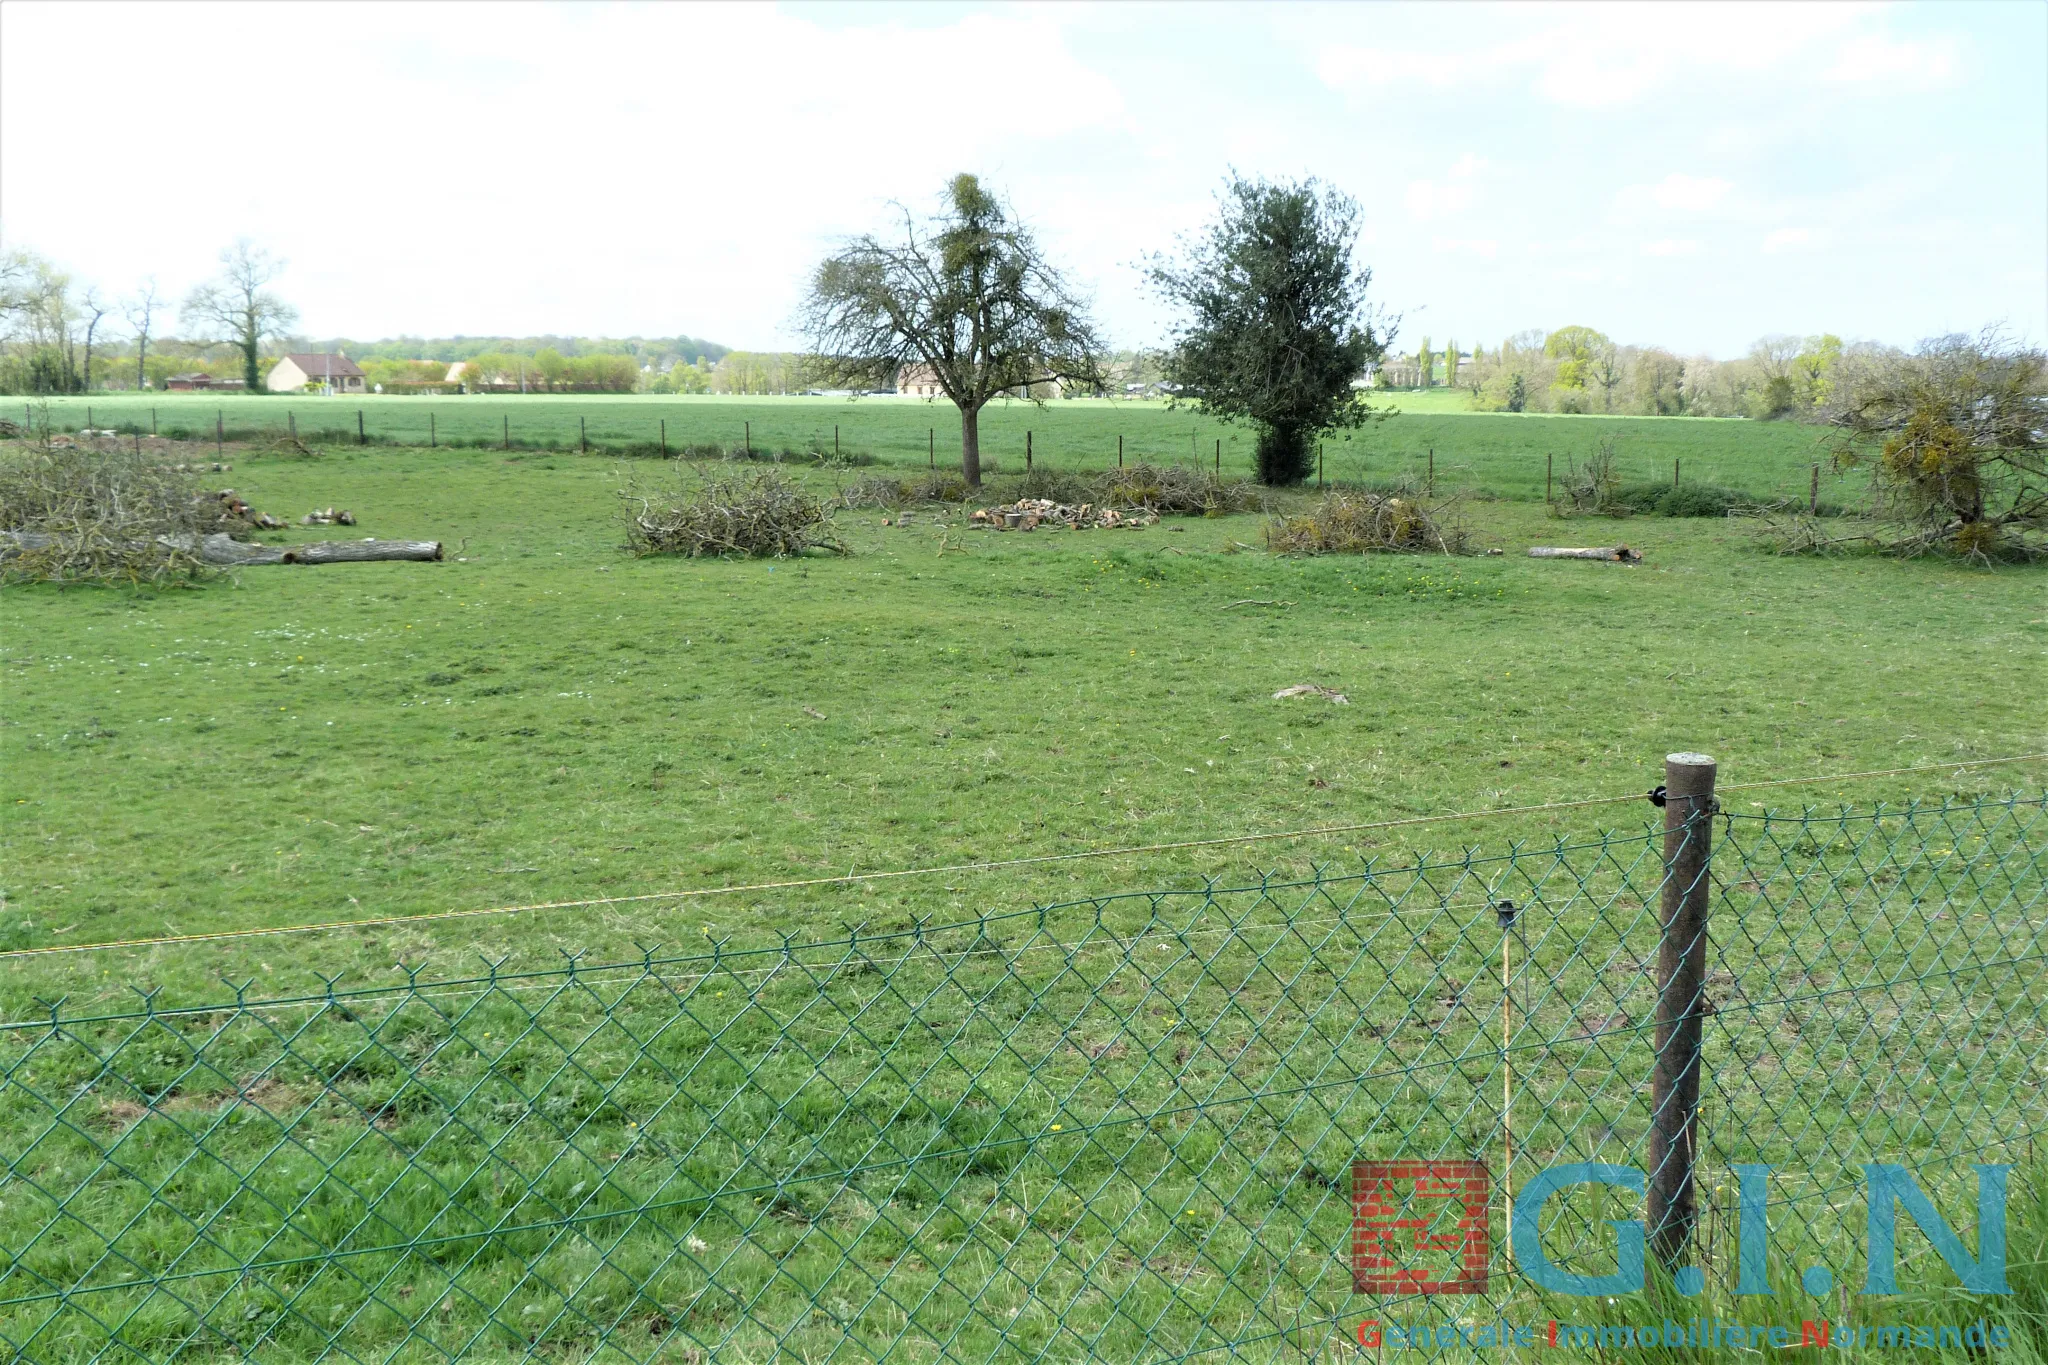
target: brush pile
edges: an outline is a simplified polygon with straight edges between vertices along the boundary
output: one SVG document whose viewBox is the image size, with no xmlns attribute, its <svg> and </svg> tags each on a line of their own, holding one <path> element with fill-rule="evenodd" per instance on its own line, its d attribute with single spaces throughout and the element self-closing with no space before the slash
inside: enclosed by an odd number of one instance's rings
<svg viewBox="0 0 2048 1365">
<path fill-rule="evenodd" d="M 1468 553 L 1468 534 L 1449 518 L 1450 503 L 1428 506 L 1411 498 L 1347 492 L 1329 494 L 1303 514 L 1275 517 L 1266 528 L 1267 546 L 1276 553 L 1303 555 L 1376 552 Z"/>
<path fill-rule="evenodd" d="M 789 558 L 815 548 L 847 553 L 834 531 L 830 512 L 819 498 L 775 470 L 707 476 L 694 485 L 659 486 L 629 479 L 619 490 L 629 553 L 639 556 L 662 555 Z"/>
<path fill-rule="evenodd" d="M 1126 511 L 1085 502 L 1077 504 L 1058 503 L 1048 499 L 1024 498 L 1010 504 L 975 510 L 969 519 L 976 528 L 1032 531 L 1041 525 L 1061 526 L 1075 530 L 1098 529 L 1133 529 L 1156 524 L 1159 519 L 1157 512 L 1143 508 Z"/>
<path fill-rule="evenodd" d="M 1158 466 L 1141 462 L 1105 472 L 1096 482 L 1100 499 L 1117 508 L 1144 508 L 1163 515 L 1199 515 L 1214 516 L 1267 509 L 1267 493 L 1255 483 L 1238 480 L 1224 480 L 1211 470 L 1183 465 Z"/>
<path fill-rule="evenodd" d="M 94 451 L 55 442 L 12 450 L 0 457 L 0 532 L 14 533 L 0 538 L 0 581 L 92 582 L 158 584 L 201 578 L 214 570 L 196 550 L 200 539 L 232 525 L 232 512 L 220 496 L 200 491 L 187 475 L 156 462 L 155 457 L 118 449 Z"/>
<path fill-rule="evenodd" d="M 932 472 L 908 479 L 879 475 L 872 475 L 855 480 L 840 489 L 838 499 L 847 509 L 895 509 L 918 504 L 938 502 L 960 503 L 966 500 L 968 492 L 964 479 L 958 474 Z"/>
</svg>

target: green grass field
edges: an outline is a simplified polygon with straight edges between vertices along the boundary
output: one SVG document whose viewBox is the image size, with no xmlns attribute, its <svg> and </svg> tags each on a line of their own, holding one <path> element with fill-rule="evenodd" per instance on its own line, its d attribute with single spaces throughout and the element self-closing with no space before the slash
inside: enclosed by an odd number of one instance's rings
<svg viewBox="0 0 2048 1365">
<path fill-rule="evenodd" d="M 304 438 L 328 449 L 355 442 L 358 410 L 371 441 L 426 445 L 431 421 L 439 441 L 496 448 L 508 435 L 513 449 L 578 451 L 585 438 L 596 452 L 658 455 L 664 421 L 669 446 L 712 445 L 809 455 L 840 452 L 893 465 L 958 464 L 959 422 L 951 405 L 911 399 L 708 398 L 584 395 L 300 399 L 158 395 L 143 399 L 52 400 L 52 419 L 61 430 L 95 423 L 127 432 L 156 430 L 210 443 L 218 416 L 230 436 L 284 432 L 288 414 Z M 1669 481 L 1676 470 L 1685 481 L 1721 484 L 1760 496 L 1804 495 L 1813 463 L 1824 460 L 1816 430 L 1798 424 L 1711 419 L 1569 417 L 1465 412 L 1456 394 L 1392 394 L 1397 416 L 1324 441 L 1326 476 L 1332 480 L 1381 482 L 1424 475 L 1433 461 L 1440 482 L 1517 498 L 1542 497 L 1548 460 L 1562 479 L 1569 465 L 1611 441 L 1624 480 Z M 1225 474 L 1248 475 L 1254 444 L 1248 431 L 1148 402 L 1075 400 L 1044 405 L 1000 401 L 984 411 L 980 428 L 984 460 L 1012 473 L 1022 469 L 1028 430 L 1038 465 L 1055 469 L 1099 468 L 1114 463 L 1120 435 L 1128 461 L 1215 463 L 1219 441 Z M 1841 481 L 1826 472 L 1823 496 L 1840 501 Z"/>
<path fill-rule="evenodd" d="M 0 595 L 0 855 L 7 870 L 0 950 L 387 917 L 940 865 L 1641 793 L 1670 749 L 1712 751 L 1727 785 L 2048 749 L 2038 698 L 2048 626 L 2038 571 L 1765 555 L 1729 521 L 1557 521 L 1519 484 L 1466 508 L 1486 557 L 1281 560 L 1261 550 L 1258 517 L 1174 520 L 1141 531 L 969 533 L 944 509 L 901 528 L 842 512 L 850 557 L 771 562 L 627 560 L 612 516 L 623 460 L 563 454 L 328 445 L 317 460 L 235 449 L 229 483 L 264 511 L 350 506 L 360 535 L 442 538 L 448 563 L 254 569 L 192 592 L 14 588 Z M 79 1121 L 10 1169 L 25 1183 L 0 1214 L 29 1226 L 115 1137 L 149 1183 L 173 1173 L 179 1129 L 205 1129 L 253 1183 L 303 1201 L 394 1181 L 379 1215 L 418 1229 L 445 1215 L 544 1219 L 588 1196 L 627 1205 L 752 1174 L 712 1208 L 653 1220 L 605 1259 L 582 1241 L 509 1240 L 464 1281 L 482 1297 L 435 1312 L 443 1258 L 379 1253 L 374 1291 L 329 1274 L 286 1323 L 264 1283 L 221 1286 L 220 1321 L 278 1323 L 277 1359 L 313 1358 L 325 1330 L 388 1344 L 410 1318 L 487 1359 L 576 1351 L 592 1313 L 729 1343 L 731 1359 L 847 1358 L 907 1327 L 900 1303 L 853 1293 L 886 1270 L 958 1328 L 963 1355 L 1036 1347 L 1080 1359 L 1045 1304 L 1124 1354 L 1260 1330 L 1260 1314 L 1207 1269 L 1263 1253 L 1249 1227 L 1279 1217 L 1341 1236 L 1341 1197 L 1303 1189 L 1283 1160 L 1331 1164 L 1364 1131 L 1455 1149 L 1485 1124 L 1494 1072 L 1396 1077 L 1339 1113 L 1237 1103 L 1228 1085 L 1315 1071 L 1325 1025 L 1354 1005 L 1257 893 L 1223 901 L 1228 953 L 1198 947 L 1222 920 L 1160 925 L 1144 900 L 1094 913 L 1125 936 L 1032 956 L 1028 914 L 989 968 L 978 939 L 882 978 L 858 955 L 764 985 L 745 959 L 562 1003 L 558 1029 L 534 1030 L 535 987 L 489 988 L 455 1020 L 371 1002 L 340 1013 L 204 1013 L 137 1044 L 126 1022 L 79 1026 L 67 1051 L 10 1056 L 12 1143 L 54 1102 Z M 1638 801 L 1590 810 L 828 887 L 0 960 L 5 1018 L 127 1009 L 151 985 L 160 1005 L 309 991 L 394 980 L 395 961 L 431 977 L 594 960 L 873 933 L 1130 891 L 1310 875 L 1316 865 L 1644 828 L 1652 809 Z M 1804 433 L 1751 424 L 1411 416 L 1372 433 L 1481 432 L 1486 461 L 1437 458 L 1440 479 L 1483 484 L 1541 456 L 1542 432 L 1585 443 L 1608 430 L 1769 479 L 1798 473 Z M 1483 1039 L 1495 937 L 1437 913 L 1395 934 L 1391 1011 L 1470 1010 Z M 1592 956 L 1557 965 L 1555 1030 L 1571 1030 L 1564 983 L 1642 1014 L 1638 900 L 1560 899 Z M 2039 789 L 2039 763 L 1726 795 L 1731 810 Z M 1641 1098 L 1598 1048 L 1557 1085 L 1552 1150 L 1636 1141 Z M 780 1173 L 943 1140 L 966 1144 L 956 1165 L 862 1178 L 825 1205 Z M 641 1147 L 631 1132 L 670 1096 L 726 1086 L 743 1058 L 783 1100 L 771 1113 L 666 1112 Z M 1029 417 L 1052 452 L 1094 443 L 1129 411 L 1067 405 Z M 440 1130 L 393 1079 L 414 1066 L 478 1106 L 475 1131 Z M 1643 567 L 1527 560 L 1525 547 L 1621 538 L 1645 551 Z M 162 1113 L 122 1118 L 97 1059 L 119 1042 L 124 1076 L 169 1088 Z M 1364 1066 L 1430 1062 L 1433 1039 L 1357 1035 L 1328 1054 Z M 420 1173 L 466 1169 L 483 1141 L 535 1193 L 482 1179 L 451 1201 Z M 902 1036 L 891 1055 L 937 1073 L 873 1073 L 874 1037 L 907 1024 L 963 1029 L 953 1049 Z M 1790 991 L 1827 980 L 1804 936 L 1755 955 Z M 175 1187 L 193 1205 L 266 1225 L 210 1166 Z M 169 1264 L 194 1239 L 183 1223 L 153 1219 L 130 1236 L 144 1264 Z M 1641 875 L 1595 849 L 1554 871 L 1611 895 Z M 756 1307 L 717 1298 L 691 1263 L 662 1258 L 693 1236 Z M 1942 1052 L 1950 1038 L 1900 999 L 1879 1006 L 1904 1045 Z M 1240 1051 L 1168 1058 L 1174 1011 Z M 818 404 L 684 404 L 701 421 L 757 410 L 815 426 Z M 188 1329 L 158 1301 L 133 1334 L 166 1354 Z M 693 1022 L 653 1043 L 628 1041 L 682 990 Z M 233 1099 L 290 1036 L 268 1111 Z M 1728 1073 L 1732 1106 L 1801 1077 Z M 1146 1316 L 1199 1298 L 1216 1314 L 1145 1333 Z M 1161 1118 L 1143 1133 L 1091 1127 L 1120 1103 Z M 57 1239 L 36 1254 L 81 1276 L 90 1245 Z M 1089 1273 L 1138 1286 L 1110 1312 L 1087 1290 Z M 1302 681 L 1342 690 L 1350 705 L 1271 696 Z M 1038 935 L 1070 946 L 1089 924 L 1086 904 Z M 1884 885 L 1914 906 L 1938 862 Z M 1156 1264 L 1087 1263 L 1133 1244 L 1157 1246 Z M 992 1059 L 962 1109 L 942 1107 L 980 1056 Z M 2024 1050 L 2005 1049 L 1999 1083 L 2025 1094 Z M 536 1292 L 520 1265 L 542 1263 L 575 1292 Z M 1227 1120 L 1176 1117 L 1196 1091 L 1223 1105 Z M 373 1131 L 410 1153 L 405 1169 L 359 1144 Z M 1854 1031 L 1813 1044 L 1816 1062 L 1841 1064 Z M 49 1344 L 49 1358 L 88 1358 L 91 1332 Z M 1087 1047 L 1126 1035 L 1144 1048 L 1082 1062 Z M 718 1037 L 721 1069 L 675 1080 Z M 1940 941 L 1920 937 L 1901 951 L 1932 970 Z M 1312 1020 L 1259 1010 L 1327 998 Z M 265 1113 L 297 1114 L 280 1149 Z M 125 1194 L 85 1192 L 99 1219 Z M 10 1334 L 43 1307 L 0 1313 Z"/>
<path fill-rule="evenodd" d="M 1178 521 L 1135 532 L 964 536 L 930 513 L 905 530 L 842 513 L 853 556 L 775 563 L 633 561 L 620 555 L 611 459 L 367 448 L 306 460 L 244 454 L 225 478 L 261 509 L 353 508 L 361 535 L 443 538 L 451 563 L 243 572 L 235 583 L 163 595 L 20 588 L 5 594 L 7 945 L 25 945 L 435 910 L 984 859 L 1639 790 L 1664 750 L 1690 744 L 1721 753 L 1732 781 L 2045 748 L 2036 697 L 2047 635 L 2039 575 L 1920 563 L 1786 560 L 1755 552 L 1735 524 L 1707 521 L 1558 522 L 1525 501 L 1472 504 L 1478 543 L 1508 550 L 1503 558 L 1279 560 L 1261 552 L 1257 517 Z M 470 943 L 595 942 L 747 926 L 835 928 L 864 918 L 944 914 L 1337 850 L 1324 846 L 976 878 L 808 898 L 733 898 L 682 924 L 573 913 L 334 946 L 348 959 L 388 963 L 397 942 L 466 959 Z M 1529 543 L 1599 543 L 1620 535 L 1645 550 L 1642 569 L 1527 561 Z M 10 1002 L 85 970 L 82 959 L 0 970 Z M 212 975 L 246 953 L 206 949 L 144 959 L 145 969 Z M 1347 691 L 1351 707 L 1271 700 L 1273 690 L 1309 680 Z M 1816 797 L 1913 794 L 1912 782 Z M 135 963 L 94 963 L 117 983 Z"/>
</svg>

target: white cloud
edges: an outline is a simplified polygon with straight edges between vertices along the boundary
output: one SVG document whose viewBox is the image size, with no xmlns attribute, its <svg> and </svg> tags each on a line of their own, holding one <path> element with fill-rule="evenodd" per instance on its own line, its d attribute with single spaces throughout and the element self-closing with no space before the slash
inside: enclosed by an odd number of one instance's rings
<svg viewBox="0 0 2048 1365">
<path fill-rule="evenodd" d="M 1474 204 L 1477 193 L 1477 182 L 1489 165 L 1485 159 L 1468 152 L 1450 167 L 1444 180 L 1415 180 L 1407 186 L 1404 201 L 1411 215 L 1423 222 L 1454 216 L 1467 210 Z"/>
<path fill-rule="evenodd" d="M 1076 141 L 1116 137 L 1129 119 L 1118 82 L 1074 56 L 1060 10 L 977 12 L 939 22 L 830 27 L 762 5 L 610 7 L 422 3 L 361 14 L 392 20 L 335 24 L 331 5 L 6 5 L 0 57 L 0 148 L 9 240 L 59 255 L 118 289 L 153 271 L 176 293 L 212 268 L 222 245 L 246 234 L 292 263 L 281 283 L 311 332 L 384 334 L 396 330 L 693 332 L 743 346 L 780 342 L 804 272 L 836 234 L 877 226 L 892 195 L 926 208 L 953 172 L 981 168 L 1006 193 L 1019 189 L 1004 164 Z M 262 94 L 234 139 L 256 144 L 230 175 L 197 174 L 158 126 L 166 77 L 179 70 L 251 74 Z M 121 200 L 149 206 L 146 233 L 81 177 L 77 147 L 132 147 L 139 136 L 150 144 L 119 176 Z M 1029 117 L 974 118 L 993 88 L 1029 88 Z M 46 57 L 90 42 L 93 98 L 80 102 L 77 69 Z M 920 109 L 961 111 L 962 117 L 884 117 L 876 91 L 899 92 Z M 278 145 L 314 123 L 335 146 Z M 65 137 L 50 137 L 50 110 L 64 110 Z M 1034 219 L 1045 211 L 1035 195 L 1018 207 Z"/>
<path fill-rule="evenodd" d="M 1712 208 L 1724 198 L 1732 187 L 1728 180 L 1710 177 L 1696 177 L 1675 173 L 1668 176 L 1651 191 L 1652 198 L 1659 207 L 1676 211 L 1697 213 Z"/>
<path fill-rule="evenodd" d="M 1687 75 L 1710 78 L 1721 72 L 1759 72 L 1807 58 L 1816 45 L 1868 20 L 1876 6 L 1828 3 L 1731 5 L 1712 0 L 1613 3 L 1475 6 L 1461 9 L 1472 31 L 1506 34 L 1494 42 L 1465 48 L 1331 44 L 1321 50 L 1317 72 L 1331 88 L 1378 94 L 1403 86 L 1479 91 L 1522 75 L 1539 96 L 1569 107 L 1595 109 L 1623 106 L 1668 90 L 1673 81 Z"/>
<path fill-rule="evenodd" d="M 1667 257 L 1688 256 L 1697 254 L 1700 244 L 1696 239 L 1661 239 L 1643 244 L 1640 254 L 1657 257 Z"/>
<path fill-rule="evenodd" d="M 1853 39 L 1841 48 L 1834 63 L 1822 73 L 1830 81 L 1855 84 L 1874 84 L 1918 90 L 1935 89 L 1951 82 L 1959 62 L 1956 47 L 1952 40 L 1918 41 L 1895 41 L 1881 35 L 1867 35 Z"/>
<path fill-rule="evenodd" d="M 1762 249 L 1766 254 L 1774 254 L 1805 249 L 1817 244 L 1817 234 L 1810 228 L 1781 228 L 1768 233 L 1763 240 Z"/>
<path fill-rule="evenodd" d="M 1500 244 L 1497 239 L 1485 238 L 1457 238 L 1445 236 L 1434 236 L 1432 240 L 1432 250 L 1441 254 L 1467 253 L 1490 260 L 1497 256 Z"/>
</svg>

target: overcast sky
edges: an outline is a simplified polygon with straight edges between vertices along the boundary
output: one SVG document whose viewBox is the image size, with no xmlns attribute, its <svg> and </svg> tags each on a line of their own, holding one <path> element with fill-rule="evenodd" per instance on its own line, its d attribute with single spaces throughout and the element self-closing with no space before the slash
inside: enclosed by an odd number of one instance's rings
<svg viewBox="0 0 2048 1365">
<path fill-rule="evenodd" d="M 690 334 L 755 349 L 791 345 L 789 320 L 807 270 L 839 235 L 886 226 L 891 199 L 927 208 L 950 173 L 976 170 L 1037 226 L 1120 346 L 1156 343 L 1165 322 L 1135 266 L 1207 217 L 1225 171 L 1324 178 L 1362 201 L 1375 296 L 1407 317 L 1401 339 L 1493 343 L 1516 330 L 1583 322 L 1625 340 L 1729 356 L 1763 333 L 1821 331 L 1894 342 L 2001 321 L 2038 342 L 2048 327 L 2048 4 L 1147 6 L 783 5 L 82 4 L 9 2 L 0 7 L 0 234 L 118 292 L 150 274 L 179 294 L 244 234 L 290 261 L 280 286 L 313 334 Z"/>
</svg>

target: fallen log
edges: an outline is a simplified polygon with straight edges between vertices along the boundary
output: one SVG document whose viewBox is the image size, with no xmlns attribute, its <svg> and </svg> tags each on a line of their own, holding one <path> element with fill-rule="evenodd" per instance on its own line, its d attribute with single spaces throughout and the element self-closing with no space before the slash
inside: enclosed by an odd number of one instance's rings
<svg viewBox="0 0 2048 1365">
<path fill-rule="evenodd" d="M 310 565 L 318 564 L 387 561 L 437 562 L 443 559 L 443 545 L 439 541 L 371 540 L 318 542 L 284 548 L 283 562 Z"/>
<path fill-rule="evenodd" d="M 358 541 L 318 542 L 294 546 L 260 545 L 237 541 L 224 532 L 206 536 L 197 544 L 196 555 L 206 563 L 228 567 L 275 564 L 318 564 L 387 561 L 440 561 L 443 557 L 443 545 L 437 541 L 378 540 L 373 538 Z M 0 557 L 24 551 L 48 549 L 58 544 L 59 537 L 50 533 L 23 531 L 0 531 Z M 194 552 L 192 539 L 188 536 L 159 537 L 166 548 Z"/>
<path fill-rule="evenodd" d="M 1527 555 L 1537 558 L 1561 558 L 1630 563 L 1640 562 L 1643 555 L 1625 545 L 1608 547 L 1573 548 L 1567 547 L 1531 547 Z"/>
</svg>

